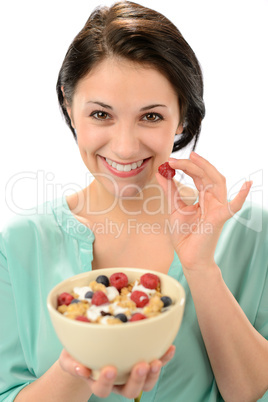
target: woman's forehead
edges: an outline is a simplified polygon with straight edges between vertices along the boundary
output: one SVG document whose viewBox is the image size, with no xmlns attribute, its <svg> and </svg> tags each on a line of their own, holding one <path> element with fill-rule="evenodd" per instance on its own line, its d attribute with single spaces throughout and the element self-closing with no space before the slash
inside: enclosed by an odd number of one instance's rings
<svg viewBox="0 0 268 402">
<path fill-rule="evenodd" d="M 177 98 L 177 94 L 167 78 L 154 67 L 123 59 L 113 58 L 108 58 L 97 64 L 85 77 L 80 80 L 76 88 L 76 94 L 81 97 L 98 96 L 108 95 L 113 99 L 119 97 L 128 98 L 133 96 L 133 102 L 139 98 L 146 100 L 151 98 L 154 103 L 157 97 L 163 99 Z"/>
</svg>

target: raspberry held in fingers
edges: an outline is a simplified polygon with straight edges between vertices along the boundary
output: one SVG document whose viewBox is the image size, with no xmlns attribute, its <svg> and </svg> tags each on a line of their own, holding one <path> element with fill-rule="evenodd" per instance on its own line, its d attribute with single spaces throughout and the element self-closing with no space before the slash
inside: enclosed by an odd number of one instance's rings
<svg viewBox="0 0 268 402">
<path fill-rule="evenodd" d="M 175 175 L 175 170 L 172 168 L 170 166 L 168 162 L 165 162 L 165 163 L 161 165 L 158 167 L 158 171 L 161 175 L 167 179 L 171 180 Z"/>
</svg>

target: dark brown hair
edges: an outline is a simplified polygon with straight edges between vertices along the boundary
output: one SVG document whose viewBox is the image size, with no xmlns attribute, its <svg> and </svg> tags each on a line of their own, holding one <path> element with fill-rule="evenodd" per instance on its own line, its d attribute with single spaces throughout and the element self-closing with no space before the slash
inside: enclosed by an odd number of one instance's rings
<svg viewBox="0 0 268 402">
<path fill-rule="evenodd" d="M 94 66 L 105 58 L 116 56 L 153 67 L 166 76 L 178 94 L 182 122 L 184 127 L 183 132 L 174 142 L 173 152 L 183 148 L 193 140 L 193 149 L 195 148 L 200 132 L 201 122 L 205 114 L 205 108 L 203 100 L 203 82 L 201 69 L 195 54 L 174 24 L 160 13 L 130 1 L 120 1 L 109 7 L 99 7 L 91 14 L 85 25 L 73 41 L 68 50 L 59 73 L 57 84 L 58 100 L 66 121 L 76 139 L 75 131 L 72 126 L 65 104 L 71 105 L 74 93 L 79 80 L 85 76 Z M 64 96 L 61 89 L 63 86 Z"/>
</svg>

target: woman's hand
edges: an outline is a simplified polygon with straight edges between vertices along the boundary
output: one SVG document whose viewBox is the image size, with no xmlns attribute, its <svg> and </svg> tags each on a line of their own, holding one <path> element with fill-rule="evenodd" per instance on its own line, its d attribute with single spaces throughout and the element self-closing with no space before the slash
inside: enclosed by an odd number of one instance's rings
<svg viewBox="0 0 268 402">
<path fill-rule="evenodd" d="M 183 267 L 186 271 L 209 268 L 214 265 L 214 252 L 222 229 L 225 222 L 232 216 L 241 209 L 250 190 L 252 183 L 248 182 L 244 183 L 238 194 L 232 201 L 228 202 L 227 195 L 226 180 L 218 170 L 205 159 L 194 152 L 190 154 L 190 160 L 182 159 L 178 160 L 170 158 L 169 163 L 172 168 L 181 170 L 192 178 L 199 193 L 199 199 L 197 203 L 193 205 L 186 205 L 181 198 L 177 186 L 173 180 L 167 180 L 158 173 L 156 174 L 158 182 L 163 188 L 166 194 L 169 204 L 171 236 L 174 247 L 179 257 Z"/>
<path fill-rule="evenodd" d="M 59 361 L 60 367 L 66 372 L 81 379 L 82 377 L 88 385 L 90 391 L 97 396 L 101 398 L 108 397 L 111 392 L 119 394 L 130 399 L 135 398 L 139 395 L 141 391 L 150 391 L 155 385 L 159 377 L 161 367 L 168 363 L 173 358 L 175 351 L 175 347 L 173 344 L 161 358 L 150 363 L 143 362 L 136 364 L 133 368 L 126 384 L 122 385 L 114 385 L 116 374 L 116 368 L 112 366 L 108 366 L 102 369 L 98 380 L 94 380 L 90 378 L 91 370 L 80 364 L 71 357 L 66 350 L 63 350 L 60 356 Z"/>
</svg>

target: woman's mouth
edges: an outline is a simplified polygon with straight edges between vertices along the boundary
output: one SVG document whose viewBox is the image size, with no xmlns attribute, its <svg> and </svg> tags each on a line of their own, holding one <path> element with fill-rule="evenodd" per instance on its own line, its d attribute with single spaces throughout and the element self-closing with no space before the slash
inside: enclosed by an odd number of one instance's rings
<svg viewBox="0 0 268 402">
<path fill-rule="evenodd" d="M 134 170 L 141 166 L 144 160 L 139 160 L 141 161 L 134 162 L 130 164 L 119 164 L 107 158 L 105 158 L 105 159 L 107 163 L 118 171 L 120 172 L 125 171 L 123 172 L 128 172 L 132 170 Z"/>
<path fill-rule="evenodd" d="M 114 174 L 119 177 L 130 177 L 135 175 L 141 172 L 144 168 L 150 158 L 143 159 L 141 160 L 126 164 L 121 164 L 114 161 L 108 158 L 100 156 L 104 163 L 107 168 Z"/>
</svg>

